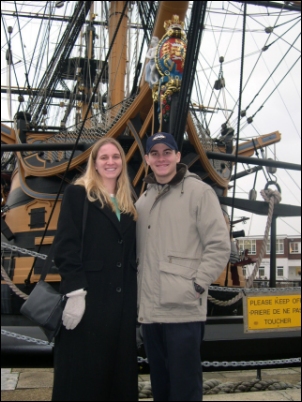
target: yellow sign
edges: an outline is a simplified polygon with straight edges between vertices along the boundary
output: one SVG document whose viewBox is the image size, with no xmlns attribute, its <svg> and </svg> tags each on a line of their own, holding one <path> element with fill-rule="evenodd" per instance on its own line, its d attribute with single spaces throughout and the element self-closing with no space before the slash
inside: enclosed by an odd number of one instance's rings
<svg viewBox="0 0 302 402">
<path fill-rule="evenodd" d="M 297 292 L 297 295 L 293 290 L 291 294 L 279 293 L 267 294 L 248 295 L 244 297 L 244 316 L 245 332 L 251 332 L 267 330 L 296 330 L 301 328 L 301 294 Z"/>
</svg>

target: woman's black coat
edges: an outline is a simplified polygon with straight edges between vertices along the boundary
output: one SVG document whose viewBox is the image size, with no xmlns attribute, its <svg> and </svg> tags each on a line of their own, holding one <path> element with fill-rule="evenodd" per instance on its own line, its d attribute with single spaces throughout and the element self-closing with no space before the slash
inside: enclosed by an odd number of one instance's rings
<svg viewBox="0 0 302 402">
<path fill-rule="evenodd" d="M 64 401 L 138 400 L 138 382 L 136 336 L 136 307 L 137 289 L 135 243 L 135 223 L 129 214 L 121 214 L 120 222 L 110 207 L 101 208 L 100 202 L 89 202 L 83 242 L 83 254 L 81 260 L 83 206 L 86 194 L 84 187 L 70 184 L 65 191 L 60 214 L 55 242 L 55 262 L 62 277 L 61 290 L 63 294 L 82 288 L 87 289 L 85 314 L 75 330 L 67 330 L 63 325 L 55 341 L 55 372 L 53 392 L 53 400 Z"/>
</svg>

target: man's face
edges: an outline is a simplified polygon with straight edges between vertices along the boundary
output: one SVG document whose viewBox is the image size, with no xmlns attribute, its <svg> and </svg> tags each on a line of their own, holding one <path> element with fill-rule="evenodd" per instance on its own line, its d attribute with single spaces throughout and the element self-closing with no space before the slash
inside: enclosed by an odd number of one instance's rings
<svg viewBox="0 0 302 402">
<path fill-rule="evenodd" d="M 144 156 L 147 163 L 151 168 L 156 178 L 157 182 L 164 184 L 169 182 L 175 175 L 177 170 L 176 166 L 180 161 L 180 156 L 181 158 L 180 152 L 176 152 L 164 144 L 155 144 L 152 148 L 149 154 Z"/>
</svg>

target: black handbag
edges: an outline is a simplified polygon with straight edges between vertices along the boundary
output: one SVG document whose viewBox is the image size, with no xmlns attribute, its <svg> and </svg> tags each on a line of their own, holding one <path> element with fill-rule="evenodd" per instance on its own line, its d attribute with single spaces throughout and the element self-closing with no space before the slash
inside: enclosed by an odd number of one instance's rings
<svg viewBox="0 0 302 402">
<path fill-rule="evenodd" d="M 66 301 L 66 296 L 61 294 L 54 289 L 49 283 L 45 282 L 46 275 L 50 268 L 52 262 L 53 252 L 53 245 L 44 264 L 39 282 L 37 283 L 27 299 L 21 307 L 20 312 L 26 317 L 41 327 L 49 342 L 57 335 L 62 323 L 62 316 Z M 88 200 L 85 198 L 83 214 L 82 237 L 82 247 L 87 214 L 88 206 Z"/>
<path fill-rule="evenodd" d="M 41 279 L 35 286 L 28 298 L 21 307 L 20 312 L 25 316 L 41 327 L 49 342 L 56 336 L 60 328 L 62 321 L 62 316 L 65 305 L 65 296 L 56 291 L 50 284 Z"/>
</svg>

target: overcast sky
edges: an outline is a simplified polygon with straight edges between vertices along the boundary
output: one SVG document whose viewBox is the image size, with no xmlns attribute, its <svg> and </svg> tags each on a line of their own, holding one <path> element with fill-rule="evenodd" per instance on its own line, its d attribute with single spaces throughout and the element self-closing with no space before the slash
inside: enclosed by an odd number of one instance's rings
<svg viewBox="0 0 302 402">
<path fill-rule="evenodd" d="M 245 36 L 242 105 L 242 109 L 248 108 L 247 117 L 255 115 L 252 124 L 248 125 L 245 118 L 241 119 L 240 138 L 247 138 L 276 131 L 280 132 L 282 136 L 281 142 L 267 148 L 267 157 L 290 163 L 301 164 L 301 41 L 300 14 L 291 13 L 285 19 L 280 15 L 280 11 L 259 7 L 247 6 L 248 16 L 246 20 L 247 31 Z M 232 97 L 238 98 L 241 63 L 234 61 L 241 58 L 242 50 L 242 17 L 238 17 L 242 5 L 238 3 L 231 6 L 226 2 L 212 2 L 211 8 L 213 12 L 207 15 L 205 29 L 203 34 L 201 48 L 204 58 L 199 68 L 200 72 L 212 63 L 218 67 L 218 56 L 224 56 L 223 71 L 226 84 L 226 106 L 233 108 Z M 301 172 L 290 170 L 278 169 L 274 177 L 281 188 L 282 196 L 282 203 L 301 206 Z M 239 230 L 244 229 L 247 235 L 263 235 L 267 217 L 261 217 L 239 210 L 235 210 L 234 217 L 246 216 L 251 218 L 244 224 L 237 224 L 234 229 Z M 277 221 L 277 233 L 288 235 L 301 235 L 301 217 L 289 218 L 279 217 Z M 255 174 L 236 180 L 236 197 L 247 199 L 249 191 L 254 187 Z M 265 188 L 266 180 L 261 170 L 257 176 L 255 187 L 258 201 L 263 201 L 260 191 Z M 213 126 L 211 133 L 216 133 L 223 121 L 223 116 L 219 112 L 211 122 Z M 205 98 L 214 101 L 210 86 L 204 78 Z M 230 121 L 237 132 L 238 105 Z M 225 27 L 222 35 L 213 34 L 221 25 Z M 275 27 L 270 34 L 265 32 L 265 27 Z M 227 17 L 220 11 L 229 7 L 229 13 Z M 267 51 L 260 51 L 265 45 L 269 47 Z M 210 81 L 211 85 L 215 79 L 213 73 Z M 242 165 L 238 165 L 238 171 L 242 171 Z M 234 194 L 230 189 L 229 196 Z M 274 191 L 276 186 L 270 186 Z M 215 72 L 220 70 L 216 67 Z M 262 109 L 257 111 L 263 105 Z"/>
</svg>

